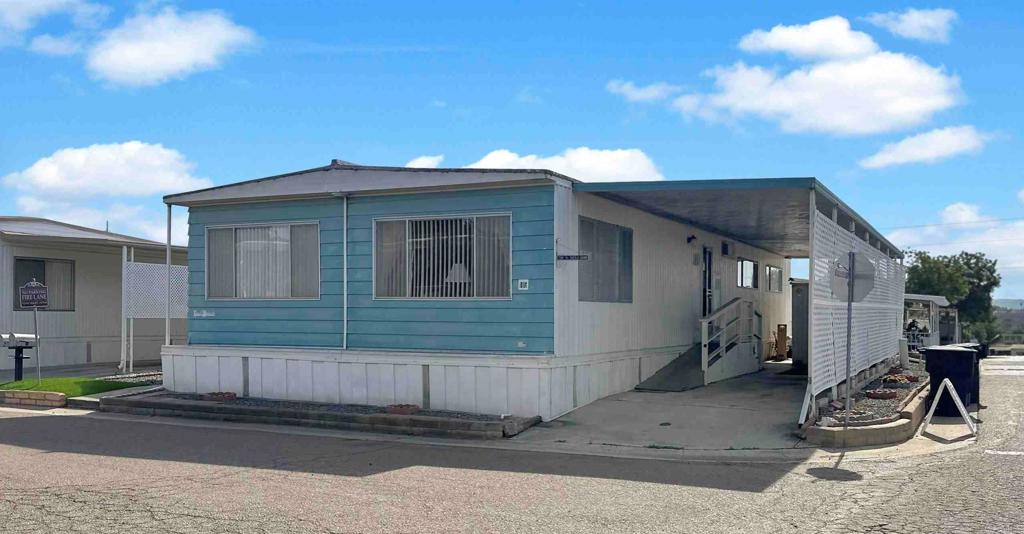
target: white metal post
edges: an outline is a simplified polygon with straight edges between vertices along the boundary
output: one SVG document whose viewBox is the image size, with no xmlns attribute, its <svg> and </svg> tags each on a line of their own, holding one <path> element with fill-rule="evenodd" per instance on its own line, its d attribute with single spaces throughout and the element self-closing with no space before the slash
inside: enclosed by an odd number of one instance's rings
<svg viewBox="0 0 1024 534">
<path fill-rule="evenodd" d="M 128 372 L 132 374 L 134 367 L 134 317 L 128 317 L 129 329 L 129 340 L 128 363 Z M 130 247 L 129 252 L 129 261 L 134 263 L 134 247 Z M 123 269 L 123 277 L 125 269 Z"/>
<path fill-rule="evenodd" d="M 166 283 L 165 306 L 165 345 L 171 345 L 171 336 L 170 332 L 171 324 L 170 316 L 171 298 L 170 294 L 171 290 L 171 268 L 172 256 L 171 247 L 172 225 L 172 205 L 167 203 L 166 242 Z"/>
<path fill-rule="evenodd" d="M 804 424 L 806 417 L 817 418 L 817 407 L 815 400 L 814 384 L 813 380 L 814 372 L 814 343 L 813 326 L 815 309 L 814 303 L 815 269 L 814 260 L 815 224 L 817 211 L 815 190 L 813 186 L 809 191 L 808 225 L 809 229 L 808 258 L 808 298 L 806 331 L 807 331 L 807 394 L 807 399 L 810 404 L 808 415 L 802 408 L 798 425 Z"/>
<path fill-rule="evenodd" d="M 118 368 L 122 373 L 126 371 L 127 351 L 126 345 L 127 341 L 125 324 L 126 322 L 126 293 L 127 287 L 125 273 L 125 269 L 128 257 L 127 246 L 122 246 L 122 253 L 121 275 L 122 279 L 121 289 L 122 293 L 121 297 L 120 323 L 121 339 L 120 362 Z"/>
</svg>

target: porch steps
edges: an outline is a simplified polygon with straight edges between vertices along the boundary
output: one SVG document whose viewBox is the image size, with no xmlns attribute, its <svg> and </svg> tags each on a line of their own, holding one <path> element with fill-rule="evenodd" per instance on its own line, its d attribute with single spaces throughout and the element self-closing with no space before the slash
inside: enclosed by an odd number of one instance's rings
<svg viewBox="0 0 1024 534">
<path fill-rule="evenodd" d="M 679 392 L 704 386 L 704 376 L 701 366 L 701 352 L 699 343 L 690 348 L 646 380 L 637 385 L 634 389 L 638 391 L 657 392 Z"/>
</svg>

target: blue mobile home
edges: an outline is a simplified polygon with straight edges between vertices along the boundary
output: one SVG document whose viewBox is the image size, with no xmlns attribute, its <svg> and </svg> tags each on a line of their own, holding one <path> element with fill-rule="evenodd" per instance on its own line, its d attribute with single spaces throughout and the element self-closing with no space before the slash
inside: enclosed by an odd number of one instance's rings
<svg viewBox="0 0 1024 534">
<path fill-rule="evenodd" d="M 184 392 L 229 391 L 254 397 L 370 404 L 411 403 L 436 409 L 554 417 L 605 396 L 630 389 L 672 361 L 691 360 L 704 383 L 759 370 L 774 325 L 790 323 L 789 258 L 811 256 L 814 219 L 830 210 L 835 223 L 851 229 L 884 261 L 894 260 L 899 252 L 814 179 L 739 180 L 633 183 L 583 183 L 551 171 L 502 169 L 421 169 L 359 166 L 335 160 L 329 166 L 164 197 L 167 204 L 189 207 L 189 303 L 187 344 L 164 346 L 162 354 L 166 389 Z"/>
</svg>

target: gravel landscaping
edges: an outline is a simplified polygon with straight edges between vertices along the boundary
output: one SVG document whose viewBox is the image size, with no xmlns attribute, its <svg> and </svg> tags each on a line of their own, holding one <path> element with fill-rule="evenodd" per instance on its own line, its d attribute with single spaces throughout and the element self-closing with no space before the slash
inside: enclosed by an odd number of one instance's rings
<svg viewBox="0 0 1024 534">
<path fill-rule="evenodd" d="M 881 377 L 869 383 L 855 394 L 850 412 L 850 423 L 880 420 L 895 417 L 906 399 L 922 385 L 929 381 L 929 375 L 925 370 L 923 362 L 911 362 L 908 368 L 904 369 L 894 368 Z M 845 409 L 841 407 L 837 408 L 831 404 L 821 411 L 821 421 L 831 418 L 831 426 L 835 424 L 842 424 L 845 418 Z M 907 375 L 918 378 L 916 381 L 897 382 L 887 381 L 886 377 L 895 375 Z M 866 392 L 870 391 L 891 392 L 897 395 L 893 398 L 870 398 Z"/>
<path fill-rule="evenodd" d="M 229 405 L 278 409 L 299 410 L 313 412 L 324 412 L 368 415 L 369 414 L 387 414 L 385 407 L 381 406 L 350 404 L 339 404 L 299 401 L 291 401 L 240 397 L 233 400 L 222 400 L 214 401 L 222 404 Z M 502 417 L 495 415 L 480 414 L 443 410 L 419 410 L 413 415 L 432 417 L 478 421 L 501 421 Z M 205 400 L 202 395 L 196 394 L 174 393 L 165 393 L 159 397 L 198 401 Z"/>
<path fill-rule="evenodd" d="M 97 380 L 125 382 L 130 382 L 137 386 L 152 385 L 158 385 L 162 384 L 162 372 L 148 372 L 144 373 L 138 373 L 106 376 L 97 378 Z"/>
</svg>

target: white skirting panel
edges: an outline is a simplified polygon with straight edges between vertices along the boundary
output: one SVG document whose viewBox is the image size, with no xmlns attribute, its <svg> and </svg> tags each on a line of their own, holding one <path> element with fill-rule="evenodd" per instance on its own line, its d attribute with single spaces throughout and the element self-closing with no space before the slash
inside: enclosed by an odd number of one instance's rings
<svg viewBox="0 0 1024 534">
<path fill-rule="evenodd" d="M 682 347 L 674 347 L 567 358 L 539 356 L 352 351 L 317 349 L 176 345 L 162 347 L 164 386 L 167 390 L 185 393 L 228 391 L 244 396 L 291 400 L 378 405 L 407 403 L 429 408 L 492 414 L 539 415 L 547 421 L 603 397 L 628 390 L 670 362 L 682 351 Z"/>
</svg>

